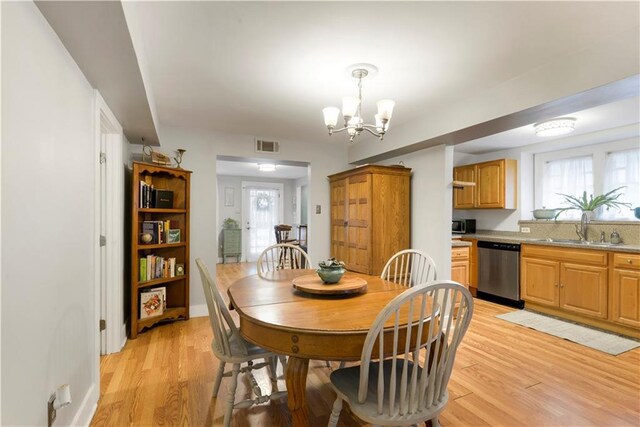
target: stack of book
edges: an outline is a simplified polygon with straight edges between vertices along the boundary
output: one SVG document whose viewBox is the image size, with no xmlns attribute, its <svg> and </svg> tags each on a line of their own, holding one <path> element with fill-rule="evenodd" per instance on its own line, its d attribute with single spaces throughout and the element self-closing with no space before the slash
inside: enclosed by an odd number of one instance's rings
<svg viewBox="0 0 640 427">
<path fill-rule="evenodd" d="M 140 181 L 139 188 L 139 208 L 173 208 L 173 191 L 154 188 L 153 184 L 148 184 L 144 181 Z"/>
<path fill-rule="evenodd" d="M 145 290 L 140 293 L 140 319 L 144 319 L 150 317 L 162 315 L 166 309 L 166 287 L 160 287 L 152 289 Z"/>
<path fill-rule="evenodd" d="M 142 235 L 149 234 L 152 236 L 150 241 L 144 243 L 149 244 L 174 243 L 180 243 L 180 230 L 178 227 L 178 221 L 174 220 L 166 220 L 164 221 L 143 221 L 141 227 Z"/>
<path fill-rule="evenodd" d="M 139 259 L 139 280 L 142 282 L 156 279 L 167 278 L 172 278 L 176 276 L 176 258 L 166 258 L 153 255 L 148 255 Z"/>
</svg>

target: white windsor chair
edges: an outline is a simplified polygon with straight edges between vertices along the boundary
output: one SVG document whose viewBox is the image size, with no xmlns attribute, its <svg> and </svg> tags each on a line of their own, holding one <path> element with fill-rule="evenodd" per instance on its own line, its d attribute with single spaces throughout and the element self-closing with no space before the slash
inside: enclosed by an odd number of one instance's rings
<svg viewBox="0 0 640 427">
<path fill-rule="evenodd" d="M 450 377 L 457 349 L 469 325 L 473 311 L 473 300 L 468 290 L 458 283 L 450 281 L 439 281 L 411 288 L 392 300 L 375 319 L 365 340 L 360 365 L 333 371 L 330 377 L 332 386 L 337 394 L 329 422 L 330 427 L 336 427 L 344 400 L 348 403 L 354 415 L 375 426 L 404 426 L 432 420 L 433 426 L 438 427 L 438 416 L 448 401 L 447 385 Z M 378 354 L 384 354 L 385 342 L 390 343 L 393 353 L 390 358 L 372 361 L 373 346 L 378 345 Z M 410 354 L 418 352 L 422 347 L 426 353 L 422 364 L 411 361 Z M 406 331 L 399 327 L 400 310 L 408 316 Z M 453 314 L 454 302 L 460 300 L 457 316 Z"/>
<path fill-rule="evenodd" d="M 213 397 L 217 396 L 220 386 L 223 377 L 231 376 L 232 380 L 226 402 L 224 417 L 224 427 L 230 426 L 234 408 L 246 408 L 256 404 L 278 399 L 286 395 L 286 391 L 277 391 L 276 364 L 276 354 L 270 352 L 248 342 L 242 338 L 214 281 L 210 275 L 207 268 L 201 259 L 197 259 L 196 263 L 200 272 L 208 309 L 213 334 L 212 349 L 214 354 L 219 360 L 220 364 L 215 379 L 213 391 Z M 252 389 L 256 396 L 254 399 L 247 399 L 234 404 L 239 373 L 247 373 Z M 269 395 L 263 395 L 251 371 L 269 366 L 273 392 Z M 224 372 L 226 363 L 233 364 L 232 370 Z M 265 359 L 263 363 L 252 363 L 257 359 Z M 241 367 L 244 362 L 248 365 Z"/>
</svg>

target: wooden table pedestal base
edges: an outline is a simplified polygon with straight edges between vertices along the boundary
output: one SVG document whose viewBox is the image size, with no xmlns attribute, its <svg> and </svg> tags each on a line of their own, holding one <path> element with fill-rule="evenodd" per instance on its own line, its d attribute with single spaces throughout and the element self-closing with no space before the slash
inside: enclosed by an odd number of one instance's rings
<svg viewBox="0 0 640 427">
<path fill-rule="evenodd" d="M 289 357 L 287 362 L 285 378 L 288 395 L 288 406 L 291 413 L 293 426 L 298 427 L 309 427 L 309 422 L 308 411 L 306 401 L 306 383 L 309 363 L 309 359 L 298 358 L 294 357 Z"/>
</svg>

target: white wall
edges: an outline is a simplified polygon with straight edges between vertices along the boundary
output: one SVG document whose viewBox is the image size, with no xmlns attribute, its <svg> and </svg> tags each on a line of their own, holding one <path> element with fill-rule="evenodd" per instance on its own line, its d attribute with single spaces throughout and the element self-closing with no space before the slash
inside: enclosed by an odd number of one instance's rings
<svg viewBox="0 0 640 427">
<path fill-rule="evenodd" d="M 183 168 L 193 171 L 191 183 L 191 240 L 190 249 L 191 259 L 190 272 L 196 273 L 195 259 L 201 257 L 212 270 L 217 260 L 218 225 L 216 220 L 217 198 L 216 156 L 223 155 L 242 157 L 256 157 L 253 135 L 236 135 L 168 127 L 164 127 L 160 130 L 163 137 L 161 150 L 171 154 L 179 147 L 187 150 L 184 156 Z M 329 199 L 329 188 L 327 175 L 351 168 L 346 162 L 346 142 L 319 145 L 295 141 L 280 140 L 280 153 L 273 155 L 274 160 L 285 160 L 309 162 L 309 206 L 309 254 L 313 262 L 328 257 L 330 252 Z M 201 284 L 197 274 L 192 274 L 190 303 L 192 307 L 192 315 L 206 315 L 205 302 Z M 321 205 L 321 214 L 315 214 L 315 205 Z M 142 148 L 134 149 L 136 153 Z"/>
<path fill-rule="evenodd" d="M 453 147 L 441 145 L 388 160 L 381 164 L 395 164 L 402 161 L 406 167 L 412 168 L 411 191 L 411 248 L 422 250 L 429 254 L 434 260 L 437 268 L 438 279 L 451 279 L 451 230 L 452 208 L 452 189 Z"/>
<path fill-rule="evenodd" d="M 99 392 L 93 381 L 95 334 L 93 243 L 94 239 L 94 161 L 93 90 L 56 35 L 32 2 L 2 2 L 2 151 L 2 215 L 1 232 L 4 251 L 2 255 L 2 376 L 3 402 L 2 425 L 47 425 L 46 404 L 50 394 L 61 384 L 70 383 L 73 402 L 70 406 L 58 411 L 56 425 L 61 426 L 88 422 Z"/>
</svg>

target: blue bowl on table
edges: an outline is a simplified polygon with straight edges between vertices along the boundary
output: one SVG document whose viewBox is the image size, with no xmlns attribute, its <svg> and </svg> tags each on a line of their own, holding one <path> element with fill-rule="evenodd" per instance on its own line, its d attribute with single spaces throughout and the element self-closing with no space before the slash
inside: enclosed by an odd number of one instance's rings
<svg viewBox="0 0 640 427">
<path fill-rule="evenodd" d="M 322 267 L 315 270 L 321 279 L 325 284 L 333 284 L 338 283 L 344 274 L 346 270 L 342 267 L 334 268 L 322 268 Z"/>
</svg>

